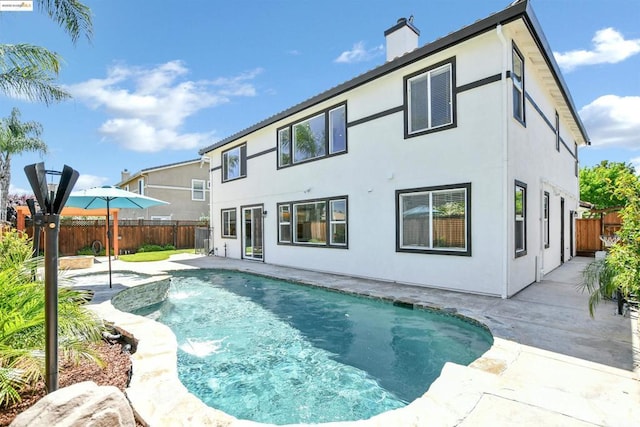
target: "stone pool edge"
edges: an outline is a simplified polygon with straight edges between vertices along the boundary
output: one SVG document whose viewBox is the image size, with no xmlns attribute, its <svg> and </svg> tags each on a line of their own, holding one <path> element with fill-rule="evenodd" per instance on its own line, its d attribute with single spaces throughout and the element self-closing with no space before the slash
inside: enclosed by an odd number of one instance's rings
<svg viewBox="0 0 640 427">
<path fill-rule="evenodd" d="M 144 424 L 152 426 L 194 426 L 256 427 L 270 425 L 237 418 L 206 405 L 194 395 L 190 393 L 180 381 L 177 372 L 177 340 L 170 328 L 153 320 L 119 310 L 109 300 L 99 304 L 90 306 L 101 318 L 130 333 L 138 340 L 137 351 L 131 356 L 133 373 L 131 382 L 125 392 L 138 419 Z M 382 413 L 366 420 L 314 424 L 328 427 L 360 427 L 398 425 L 409 426 L 456 426 L 470 414 L 487 391 L 500 386 L 499 376 L 519 355 L 521 346 L 510 341 L 493 337 L 494 342 L 490 349 L 468 366 L 446 363 L 441 374 L 425 393 L 405 407 Z M 148 281 L 129 288 L 120 292 L 131 292 L 165 282 L 170 276 L 155 276 Z M 457 312 L 456 315 L 470 320 L 489 329 L 480 322 Z M 439 310 L 442 308 L 422 306 L 419 307 Z M 307 424 L 294 424 L 300 426 Z"/>
</svg>

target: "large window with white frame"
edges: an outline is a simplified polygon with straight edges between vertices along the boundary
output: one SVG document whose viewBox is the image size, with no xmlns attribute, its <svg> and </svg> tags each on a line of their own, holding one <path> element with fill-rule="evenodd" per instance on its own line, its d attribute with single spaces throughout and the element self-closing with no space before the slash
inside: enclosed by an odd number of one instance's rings
<svg viewBox="0 0 640 427">
<path fill-rule="evenodd" d="M 205 199 L 205 180 L 196 179 L 192 179 L 191 184 L 192 182 L 191 192 L 193 201 L 204 201 Z"/>
<path fill-rule="evenodd" d="M 511 75 L 513 90 L 513 116 L 524 125 L 525 122 L 525 90 L 524 59 L 514 44 L 512 51 L 512 70 Z"/>
<path fill-rule="evenodd" d="M 236 211 L 235 207 L 230 209 L 225 209 L 221 210 L 222 232 L 222 238 L 237 238 L 237 228 Z"/>
<path fill-rule="evenodd" d="M 515 252 L 515 256 L 518 257 L 525 255 L 527 250 L 526 228 L 527 206 L 527 185 L 519 181 L 515 181 L 514 206 L 514 230 Z"/>
<path fill-rule="evenodd" d="M 346 111 L 346 104 L 341 104 L 279 129 L 277 133 L 278 145 L 278 167 L 287 167 L 299 163 L 347 152 Z"/>
<path fill-rule="evenodd" d="M 348 215 L 348 203 L 346 195 L 340 197 L 282 203 L 278 204 L 278 244 L 284 244 L 346 248 L 348 243 L 347 233 Z"/>
<path fill-rule="evenodd" d="M 143 195 L 144 195 L 144 188 L 145 190 L 144 182 L 144 178 L 140 178 L 138 181 L 138 194 Z"/>
<path fill-rule="evenodd" d="M 246 143 L 227 150 L 222 153 L 222 182 L 230 181 L 241 178 L 246 177 Z"/>
<path fill-rule="evenodd" d="M 400 190 L 396 190 L 397 234 L 396 251 L 401 252 L 415 252 L 471 256 L 471 250 L 471 183 Z"/>
<path fill-rule="evenodd" d="M 411 136 L 449 127 L 454 125 L 455 103 L 453 92 L 455 77 L 455 61 L 451 59 L 444 63 L 405 77 L 406 106 L 407 136 Z"/>
<path fill-rule="evenodd" d="M 543 240 L 545 248 L 549 248 L 550 244 L 550 224 L 549 220 L 550 214 L 549 216 L 550 208 L 550 193 L 545 191 L 543 194 Z"/>
</svg>

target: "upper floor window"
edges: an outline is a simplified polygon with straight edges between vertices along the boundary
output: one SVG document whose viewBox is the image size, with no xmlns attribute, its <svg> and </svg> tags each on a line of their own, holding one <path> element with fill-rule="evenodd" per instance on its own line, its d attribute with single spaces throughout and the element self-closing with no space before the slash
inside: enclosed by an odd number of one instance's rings
<svg viewBox="0 0 640 427">
<path fill-rule="evenodd" d="M 278 205 L 278 242 L 282 244 L 291 244 L 339 247 L 347 248 L 347 197 L 338 197 L 338 198 L 322 199 L 296 202 L 282 203 Z"/>
<path fill-rule="evenodd" d="M 246 177 L 246 143 L 230 149 L 222 153 L 222 182 L 234 180 L 240 178 Z"/>
<path fill-rule="evenodd" d="M 511 76 L 513 84 L 513 114 L 515 118 L 524 124 L 525 120 L 524 73 L 524 59 L 515 46 L 514 45 L 512 52 L 512 71 Z"/>
<path fill-rule="evenodd" d="M 527 208 L 526 191 L 527 185 L 516 180 L 515 186 L 514 203 L 515 207 L 514 214 L 515 224 L 514 228 L 515 250 L 516 257 L 526 255 L 526 220 Z"/>
<path fill-rule="evenodd" d="M 405 85 L 407 104 L 407 123 L 408 135 L 417 134 L 453 124 L 454 109 L 453 102 L 453 78 L 454 70 L 453 59 L 450 62 L 405 78 Z"/>
<path fill-rule="evenodd" d="M 471 256 L 470 233 L 470 218 L 471 184 L 457 184 L 455 185 L 413 189 L 396 191 L 397 217 L 397 251 L 433 253 L 461 255 Z"/>
<path fill-rule="evenodd" d="M 143 195 L 144 195 L 144 179 L 142 178 L 138 180 L 138 194 Z"/>
<path fill-rule="evenodd" d="M 305 119 L 301 121 L 277 130 L 278 146 L 278 167 L 290 166 L 294 164 L 345 152 L 347 148 L 346 127 L 346 105 L 342 104 Z"/>
<path fill-rule="evenodd" d="M 192 179 L 192 190 L 191 188 L 192 196 L 192 200 L 197 201 L 204 201 L 205 199 L 205 180 Z"/>
</svg>

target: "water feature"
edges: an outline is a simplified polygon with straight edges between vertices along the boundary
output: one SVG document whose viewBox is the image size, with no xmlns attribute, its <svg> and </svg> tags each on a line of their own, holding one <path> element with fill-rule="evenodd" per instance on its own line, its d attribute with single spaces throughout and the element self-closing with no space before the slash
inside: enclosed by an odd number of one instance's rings
<svg viewBox="0 0 640 427">
<path fill-rule="evenodd" d="M 242 419 L 278 424 L 311 423 L 364 419 L 385 411 L 401 407 L 423 394 L 437 377 L 446 361 L 467 365 L 491 347 L 492 337 L 485 329 L 458 317 L 425 310 L 411 310 L 380 301 L 337 293 L 258 276 L 228 271 L 192 270 L 173 273 L 172 284 L 167 301 L 136 311 L 168 325 L 177 336 L 179 377 L 188 389 L 207 404 Z"/>
</svg>

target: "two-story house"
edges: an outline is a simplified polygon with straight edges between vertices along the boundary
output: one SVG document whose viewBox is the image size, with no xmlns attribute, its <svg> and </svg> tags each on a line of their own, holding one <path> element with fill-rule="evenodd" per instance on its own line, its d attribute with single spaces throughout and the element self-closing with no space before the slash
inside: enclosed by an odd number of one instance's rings
<svg viewBox="0 0 640 427">
<path fill-rule="evenodd" d="M 579 204 L 577 146 L 588 145 L 590 141 L 537 19 L 526 0 L 418 48 L 419 32 L 411 20 L 401 19 L 385 32 L 388 62 L 199 151 L 211 162 L 213 247 L 216 254 L 312 270 L 496 296 L 510 297 L 574 255 L 574 216 Z"/>
<path fill-rule="evenodd" d="M 116 186 L 125 190 L 151 197 L 168 202 L 170 204 L 141 209 L 121 209 L 119 213 L 119 219 L 174 220 L 199 220 L 209 216 L 209 164 L 200 158 L 196 159 L 143 169 L 133 174 L 126 169 L 121 172 L 121 180 Z"/>
</svg>

